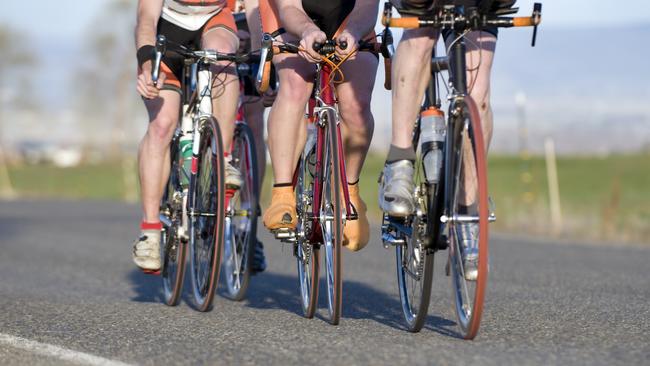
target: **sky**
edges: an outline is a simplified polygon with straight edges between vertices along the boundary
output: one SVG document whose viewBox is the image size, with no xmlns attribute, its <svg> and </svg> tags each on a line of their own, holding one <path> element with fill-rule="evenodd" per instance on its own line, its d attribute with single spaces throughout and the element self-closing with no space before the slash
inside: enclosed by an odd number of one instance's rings
<svg viewBox="0 0 650 366">
<path fill-rule="evenodd" d="M 69 95 L 70 77 L 74 71 L 87 34 L 111 0 L 94 0 L 90 1 L 74 0 L 35 0 L 30 5 L 30 9 L 26 10 L 23 2 L 6 1 L 0 14 L 0 24 L 6 25 L 26 35 L 28 47 L 39 51 L 39 64 L 48 66 L 37 71 L 39 88 L 44 85 L 59 85 L 63 88 L 42 88 L 36 92 L 40 96 L 45 96 L 50 106 L 60 114 L 72 114 Z M 503 41 L 515 44 L 510 38 L 520 34 L 525 40 L 516 39 L 516 45 L 521 44 L 523 48 L 516 54 L 522 60 L 538 55 L 540 47 L 553 48 L 557 46 L 543 29 L 552 30 L 561 38 L 564 30 L 582 30 L 595 29 L 599 32 L 611 28 L 640 25 L 650 25 L 650 2 L 646 0 L 627 0 L 622 7 L 619 2 L 600 0 L 543 0 L 543 20 L 538 37 L 538 49 L 531 49 L 527 43 L 531 30 L 525 29 L 503 31 Z M 388 94 L 383 88 L 383 69 L 381 66 L 373 99 L 373 109 L 378 108 L 376 115 L 390 116 Z M 533 5 L 533 0 L 518 0 L 519 16 L 531 14 Z M 595 39 L 593 49 L 599 49 L 598 43 L 605 35 L 586 31 L 585 38 L 579 38 L 580 42 L 588 37 Z M 51 42 L 53 47 L 46 47 Z M 395 30 L 396 37 L 399 32 Z"/>
<path fill-rule="evenodd" d="M 73 0 L 35 0 L 30 3 L 30 9 L 26 9 L 24 3 L 19 1 L 4 1 L 3 10 L 0 14 L 0 22 L 11 25 L 25 31 L 36 37 L 63 37 L 78 38 L 83 36 L 83 31 L 100 11 L 110 0 L 95 0 L 91 1 Z M 630 0 L 623 2 L 599 0 L 547 0 L 543 2 L 544 27 L 570 27 L 613 26 L 643 23 L 650 23 L 650 3 L 646 0 Z M 521 8 L 520 13 L 528 14 L 531 10 L 533 1 L 529 0 L 521 0 L 516 3 Z"/>
</svg>

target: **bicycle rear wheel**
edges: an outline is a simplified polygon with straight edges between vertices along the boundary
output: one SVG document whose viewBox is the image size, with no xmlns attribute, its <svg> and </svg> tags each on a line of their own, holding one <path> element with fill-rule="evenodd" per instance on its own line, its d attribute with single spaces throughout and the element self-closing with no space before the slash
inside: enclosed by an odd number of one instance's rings
<svg viewBox="0 0 650 366">
<path fill-rule="evenodd" d="M 315 146 L 306 146 L 298 166 L 298 174 L 295 191 L 297 207 L 298 224 L 296 230 L 295 254 L 297 261 L 297 265 L 300 284 L 301 298 L 301 302 L 303 313 L 306 318 L 313 318 L 317 306 L 319 278 L 319 267 L 320 251 L 318 246 L 310 242 L 313 231 L 313 220 L 310 216 L 312 209 L 314 184 L 313 184 L 315 160 Z"/>
<path fill-rule="evenodd" d="M 225 253 L 223 267 L 226 285 L 226 296 L 232 300 L 239 301 L 243 299 L 246 293 L 250 278 L 250 271 L 256 240 L 258 197 L 258 184 L 257 159 L 255 151 L 255 144 L 252 132 L 249 126 L 244 123 L 237 123 L 234 135 L 231 155 L 233 165 L 237 167 L 243 176 L 243 184 L 233 195 L 229 200 L 225 222 L 224 249 Z"/>
<path fill-rule="evenodd" d="M 343 223 L 342 218 L 344 211 L 342 205 L 341 190 L 340 159 L 337 121 L 332 112 L 328 111 L 323 116 L 326 120 L 327 131 L 323 162 L 323 182 L 320 212 L 320 223 L 325 251 L 325 264 L 328 295 L 328 308 L 329 322 L 333 325 L 337 325 L 340 321 L 342 302 L 342 273 L 341 252 Z"/>
<path fill-rule="evenodd" d="M 170 306 L 174 306 L 178 304 L 182 290 L 185 270 L 186 258 L 186 244 L 179 240 L 177 233 L 177 228 L 181 226 L 182 204 L 182 189 L 180 185 L 180 157 L 178 151 L 178 139 L 173 139 L 171 143 L 170 154 L 170 160 L 171 164 L 169 178 L 163 194 L 163 198 L 161 202 L 161 216 L 171 225 L 163 227 L 161 244 L 163 264 L 162 272 L 163 288 L 165 303 Z"/>
<path fill-rule="evenodd" d="M 411 235 L 403 235 L 404 243 L 396 245 L 396 261 L 398 284 L 403 313 L 407 325 L 407 329 L 411 332 L 419 332 L 425 323 L 428 311 L 432 286 L 434 259 L 434 252 L 427 248 L 428 239 L 427 217 L 420 213 L 434 214 L 418 208 L 415 215 L 407 219 L 405 223 L 411 230 Z M 422 199 L 417 199 L 417 202 L 427 202 Z M 425 184 L 420 184 L 419 187 L 424 188 Z M 416 191 L 416 197 L 420 194 Z"/>
<path fill-rule="evenodd" d="M 194 302 L 198 310 L 205 311 L 210 310 L 218 280 L 222 250 L 224 229 L 225 197 L 224 166 L 223 149 L 221 135 L 217 122 L 213 117 L 200 120 L 200 136 L 198 161 L 195 174 L 191 175 L 190 190 L 189 228 L 190 232 L 190 259 Z"/>
<path fill-rule="evenodd" d="M 455 138 L 452 166 L 452 196 L 449 227 L 449 237 L 450 241 L 449 262 L 458 321 L 462 336 L 466 339 L 473 339 L 478 332 L 482 315 L 485 293 L 488 277 L 488 202 L 486 152 L 482 129 L 477 107 L 471 97 L 467 96 L 452 105 L 451 109 L 461 108 L 461 120 L 454 121 L 455 130 L 454 134 Z M 471 224 L 474 230 L 479 230 L 473 235 L 478 245 L 477 274 L 476 279 L 467 279 L 463 262 L 461 236 L 459 228 L 461 224 Z"/>
</svg>

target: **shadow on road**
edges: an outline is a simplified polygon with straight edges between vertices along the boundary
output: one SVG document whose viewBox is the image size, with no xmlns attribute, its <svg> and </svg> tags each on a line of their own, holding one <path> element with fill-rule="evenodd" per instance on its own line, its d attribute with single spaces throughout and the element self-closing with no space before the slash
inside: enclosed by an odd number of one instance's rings
<svg viewBox="0 0 650 366">
<path fill-rule="evenodd" d="M 356 281 L 344 281 L 343 288 L 343 319 L 369 319 L 390 327 L 405 330 L 403 317 L 399 300 L 388 294 Z M 302 317 L 299 285 L 297 277 L 272 273 L 265 273 L 252 278 L 248 292 L 246 306 L 258 309 L 282 309 Z M 433 315 L 429 315 L 426 324 L 426 329 L 451 337 L 460 337 L 452 328 L 457 324 L 453 321 Z M 324 310 L 327 306 L 327 295 L 325 283 L 321 281 L 319 291 L 319 307 Z M 321 315 L 317 313 L 317 317 L 323 319 Z"/>
<path fill-rule="evenodd" d="M 396 297 L 357 281 L 344 281 L 343 290 L 343 319 L 369 319 L 383 325 L 406 331 L 400 302 Z M 256 309 L 280 309 L 302 317 L 298 277 L 268 272 L 253 277 L 248 288 L 247 298 L 241 305 Z M 128 277 L 137 295 L 130 300 L 137 302 L 160 303 L 164 301 L 160 276 L 145 275 L 141 271 L 133 269 Z M 429 314 L 424 328 L 449 337 L 461 337 L 454 329 L 456 325 L 455 321 Z M 319 291 L 319 309 L 327 309 L 327 295 L 325 283 L 321 281 Z M 192 307 L 189 282 L 189 273 L 186 273 L 184 292 L 182 296 L 185 303 Z M 318 312 L 316 316 L 325 320 Z"/>
<path fill-rule="evenodd" d="M 128 279 L 132 285 L 136 295 L 130 299 L 136 302 L 145 302 L 162 303 L 164 300 L 162 289 L 161 277 L 154 275 L 148 275 L 137 269 L 132 269 L 128 275 Z"/>
</svg>

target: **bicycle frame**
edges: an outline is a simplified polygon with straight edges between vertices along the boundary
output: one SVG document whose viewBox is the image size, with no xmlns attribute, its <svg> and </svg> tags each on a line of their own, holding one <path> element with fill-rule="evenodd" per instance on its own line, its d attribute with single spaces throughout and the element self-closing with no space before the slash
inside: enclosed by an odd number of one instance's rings
<svg viewBox="0 0 650 366">
<path fill-rule="evenodd" d="M 180 164 L 181 172 L 189 181 L 189 185 L 183 189 L 183 202 L 182 206 L 184 211 L 181 216 L 182 220 L 178 235 L 185 240 L 188 240 L 187 233 L 190 232 L 189 227 L 188 216 L 196 216 L 201 214 L 195 212 L 194 204 L 188 198 L 188 192 L 192 192 L 196 186 L 196 181 L 195 177 L 198 171 L 199 140 L 201 136 L 200 123 L 201 119 L 206 118 L 212 115 L 211 90 L 211 84 L 212 74 L 208 65 L 200 62 L 186 66 L 182 88 L 185 98 L 179 118 L 179 124 L 173 141 L 180 144 L 183 136 L 191 136 L 192 150 L 191 165 L 189 173 L 185 168 L 184 164 Z"/>
<path fill-rule="evenodd" d="M 315 170 L 320 178 L 325 171 L 322 160 L 325 147 L 324 143 L 327 125 L 323 121 L 323 114 L 328 114 L 326 123 L 336 123 L 339 155 L 340 157 L 338 169 L 340 170 L 341 182 L 346 211 L 345 220 L 353 220 L 357 218 L 356 212 L 353 211 L 350 201 L 343 148 L 337 108 L 336 107 L 336 99 L 334 95 L 333 85 L 330 80 L 332 73 L 330 65 L 319 65 L 316 78 L 317 82 L 313 95 L 313 99 L 309 102 L 309 116 L 314 116 L 314 122 L 319 128 L 317 129 L 316 152 L 316 161 Z M 323 188 L 321 183 L 321 179 L 314 179 L 314 195 L 312 205 L 312 217 L 314 228 L 319 228 L 318 221 L 320 219 L 319 214 L 323 192 Z M 310 242 L 319 242 L 320 229 L 312 230 Z M 294 187 L 296 183 L 296 179 L 294 177 Z"/>
</svg>

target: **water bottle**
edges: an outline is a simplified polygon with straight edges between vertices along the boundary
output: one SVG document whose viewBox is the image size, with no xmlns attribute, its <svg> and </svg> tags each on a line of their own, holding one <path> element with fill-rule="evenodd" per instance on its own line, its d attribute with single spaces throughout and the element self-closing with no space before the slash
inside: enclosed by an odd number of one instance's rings
<svg viewBox="0 0 650 366">
<path fill-rule="evenodd" d="M 191 175 L 191 171 L 193 147 L 193 138 L 192 123 L 191 119 L 183 113 L 181 124 L 182 133 L 179 140 L 180 155 L 182 160 L 182 167 L 180 177 L 181 185 L 185 187 L 189 186 L 189 176 Z"/>
<path fill-rule="evenodd" d="M 444 114 L 439 108 L 430 108 L 421 112 L 420 129 L 420 139 L 423 164 L 426 181 L 430 184 L 435 184 L 439 182 L 442 165 L 443 154 L 442 150 L 446 134 L 446 127 L 444 118 Z"/>
</svg>

